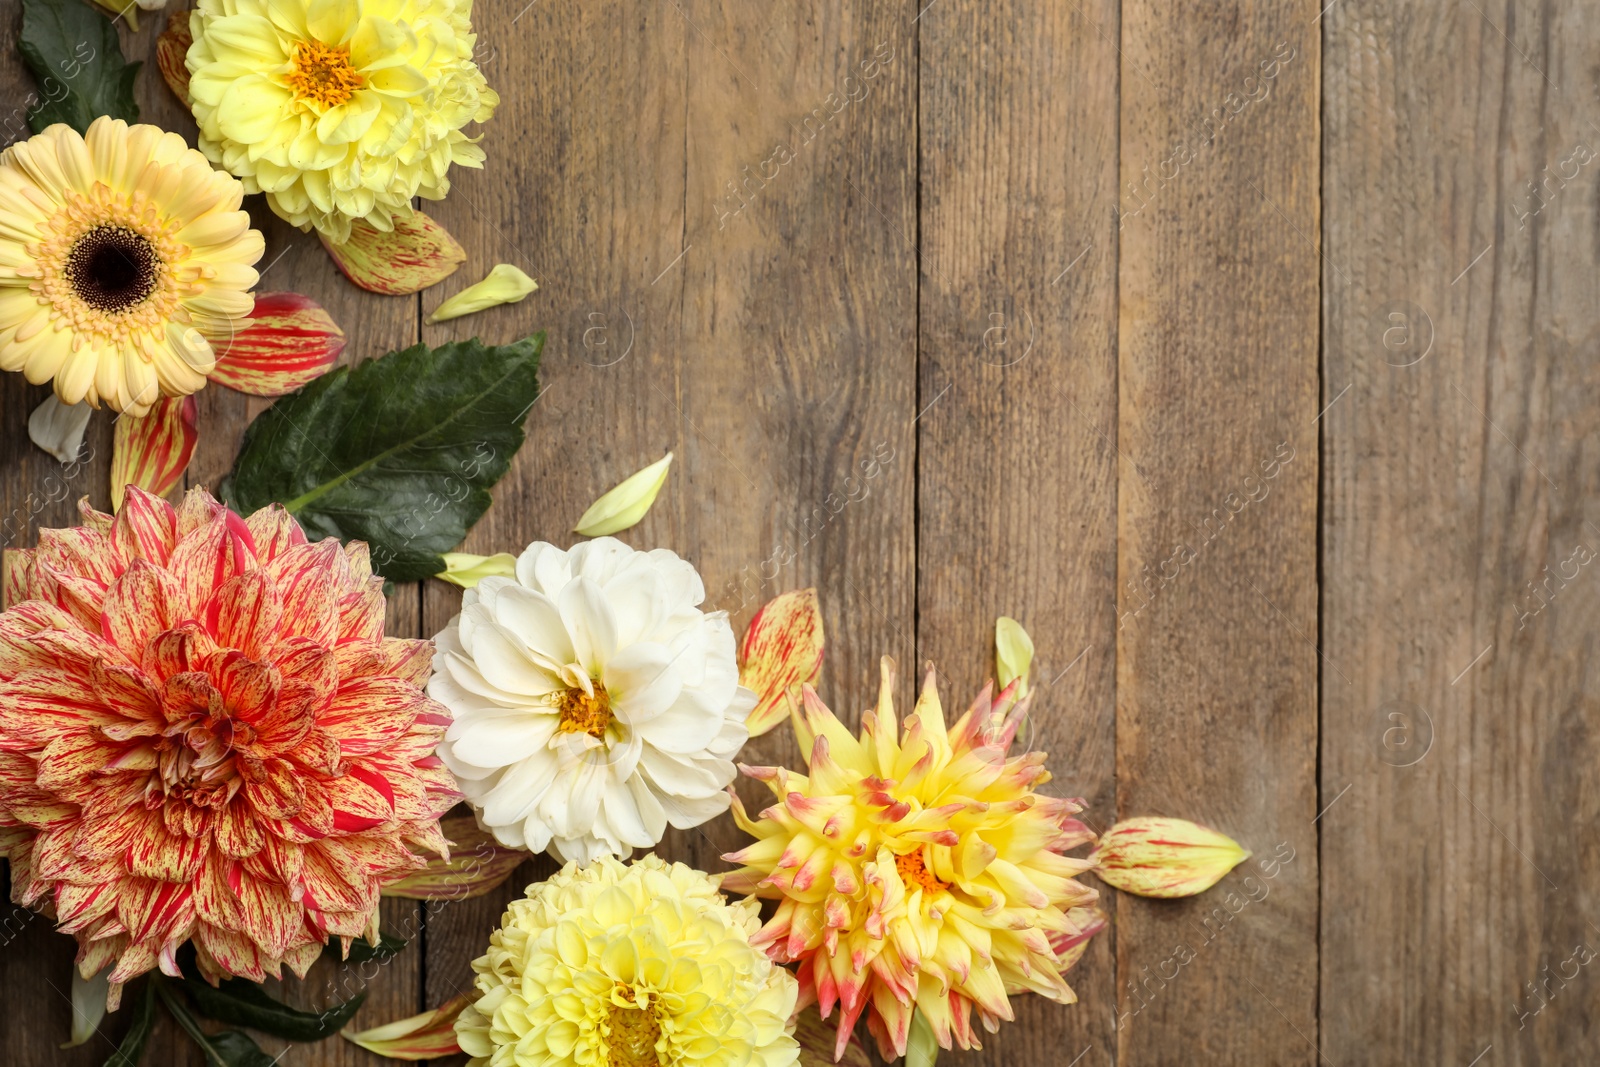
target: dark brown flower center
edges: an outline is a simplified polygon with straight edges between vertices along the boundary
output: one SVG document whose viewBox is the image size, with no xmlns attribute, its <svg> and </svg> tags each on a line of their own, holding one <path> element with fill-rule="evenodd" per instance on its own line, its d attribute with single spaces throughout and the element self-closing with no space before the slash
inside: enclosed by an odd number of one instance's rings
<svg viewBox="0 0 1600 1067">
<path fill-rule="evenodd" d="M 161 260 L 151 242 L 133 230 L 115 224 L 100 224 L 85 232 L 76 242 L 67 257 L 65 276 L 79 298 L 92 309 L 102 312 L 115 313 L 127 310 L 142 302 L 153 293 L 158 283 Z"/>
<path fill-rule="evenodd" d="M 579 688 L 572 688 L 561 694 L 558 705 L 560 713 L 559 731 L 569 733 L 586 733 L 598 739 L 603 738 L 613 718 L 609 697 L 604 687 L 595 682 L 592 695 Z"/>
</svg>

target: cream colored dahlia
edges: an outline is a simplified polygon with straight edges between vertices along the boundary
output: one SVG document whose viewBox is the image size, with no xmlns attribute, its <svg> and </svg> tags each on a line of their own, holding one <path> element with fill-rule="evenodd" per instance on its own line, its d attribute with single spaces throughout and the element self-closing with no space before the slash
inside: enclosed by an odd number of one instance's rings
<svg viewBox="0 0 1600 1067">
<path fill-rule="evenodd" d="M 0 369 L 20 371 L 35 385 L 54 379 L 54 391 L 64 404 L 88 403 L 143 416 L 161 396 L 188 396 L 203 387 L 216 361 L 210 338 L 226 343 L 235 324 L 250 314 L 263 240 L 240 207 L 245 190 L 237 180 L 216 170 L 177 134 L 101 116 L 83 136 L 61 123 L 0 153 Z"/>
<path fill-rule="evenodd" d="M 583 869 L 571 863 L 548 881 L 529 887 L 528 896 L 512 903 L 490 940 L 488 953 L 473 963 L 480 998 L 457 1019 L 456 1034 L 473 1067 L 784 1067 L 797 1063 L 800 1048 L 792 1035 L 797 996 L 796 980 L 750 944 L 760 924 L 754 900 L 728 905 L 706 874 L 650 855 L 628 866 L 608 856 Z"/>
<path fill-rule="evenodd" d="M 13 569 L 0 625 L 0 853 L 9 857 L 15 901 L 50 913 L 79 941 L 78 969 L 87 978 L 109 965 L 113 1002 L 122 983 L 156 966 L 176 977 L 179 946 L 192 940 L 206 976 L 277 977 L 283 963 L 302 976 L 328 938 L 376 935 L 380 886 L 424 864 L 409 846 L 443 849 L 437 817 L 457 799 L 452 781 L 432 753 L 449 717 L 421 691 L 431 650 L 425 641 L 385 638 L 382 581 L 370 572 L 365 545 L 307 541 L 297 523 L 279 506 L 241 518 L 195 488 L 177 508 L 132 486 L 115 519 L 82 505 L 83 527 L 40 531 L 40 544 Z"/>
<path fill-rule="evenodd" d="M 757 697 L 739 684 L 734 637 L 725 612 L 701 613 L 704 587 L 694 568 L 669 550 L 639 551 L 604 536 L 564 551 L 544 542 L 532 544 L 517 560 L 515 578 L 488 576 L 464 595 L 462 611 L 439 636 L 429 693 L 455 716 L 439 752 L 484 824 L 503 845 L 543 851 L 580 863 L 657 844 L 668 826 L 695 827 L 728 809 L 727 787 L 737 772 L 731 760 L 748 737 L 745 721 Z"/>
<path fill-rule="evenodd" d="M 200 149 L 212 160 L 240 178 L 251 192 L 263 191 L 275 213 L 305 231 L 313 227 L 334 243 L 346 242 L 355 218 L 387 232 L 396 217 L 410 216 L 413 196 L 442 200 L 449 188 L 447 172 L 452 163 L 478 168 L 486 156 L 462 127 L 489 119 L 499 101 L 472 60 L 471 0 L 200 0 L 191 16 L 192 43 L 186 58 L 192 109 L 200 129 Z"/>
<path fill-rule="evenodd" d="M 735 798 L 734 817 L 758 841 L 726 859 L 745 866 L 724 878 L 722 888 L 780 901 L 775 913 L 754 939 L 778 962 L 797 962 L 803 997 L 818 999 L 824 1019 L 839 1005 L 838 1052 L 864 1011 L 885 1060 L 904 1055 L 913 1009 L 924 1017 L 941 1047 L 979 1048 L 970 1011 L 992 1032 L 1013 1015 L 1007 995 L 1028 990 L 1065 1004 L 1077 999 L 1060 973 L 1082 955 L 1085 939 L 1105 922 L 1091 907 L 1098 894 L 1073 879 L 1094 864 L 1061 854 L 1094 838 L 1075 816 L 1082 801 L 1045 797 L 1034 790 L 1049 780 L 1042 753 L 1007 756 L 1029 700 L 1017 701 L 1015 682 L 992 701 L 989 688 L 948 731 L 931 672 L 902 738 L 892 702 L 893 663 L 884 659 L 878 707 L 864 714 L 860 739 L 851 735 L 808 686 L 792 719 L 811 773 L 799 776 L 781 768 L 742 768 L 769 786 L 778 800 L 753 822 Z"/>
</svg>

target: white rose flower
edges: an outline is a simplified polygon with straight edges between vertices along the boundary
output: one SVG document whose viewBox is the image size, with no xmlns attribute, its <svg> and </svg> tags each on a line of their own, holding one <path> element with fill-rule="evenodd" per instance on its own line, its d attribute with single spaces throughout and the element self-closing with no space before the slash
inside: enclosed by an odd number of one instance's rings
<svg viewBox="0 0 1600 1067">
<path fill-rule="evenodd" d="M 748 737 L 745 720 L 758 698 L 739 683 L 734 635 L 725 612 L 703 613 L 704 585 L 693 567 L 669 550 L 638 551 L 605 536 L 564 551 L 544 542 L 531 544 L 517 560 L 515 578 L 489 577 L 465 593 L 463 609 L 438 636 L 429 694 L 450 708 L 455 719 L 438 751 L 485 826 L 505 846 L 551 851 L 562 860 L 582 863 L 658 844 L 668 824 L 681 829 L 699 825 L 728 808 L 734 756 Z"/>
</svg>

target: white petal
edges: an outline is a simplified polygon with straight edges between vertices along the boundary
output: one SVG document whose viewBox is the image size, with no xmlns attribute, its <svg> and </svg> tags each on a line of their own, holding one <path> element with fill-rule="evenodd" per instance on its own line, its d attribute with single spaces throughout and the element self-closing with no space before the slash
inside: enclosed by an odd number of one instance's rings
<svg viewBox="0 0 1600 1067">
<path fill-rule="evenodd" d="M 570 582 L 571 574 L 566 552 L 546 542 L 535 542 L 527 547 L 518 559 L 516 572 L 518 581 L 524 586 L 553 597 Z"/>
<path fill-rule="evenodd" d="M 493 605 L 486 605 L 500 623 L 524 642 L 529 649 L 546 659 L 558 664 L 575 662 L 573 643 L 556 603 L 540 592 L 515 585 L 508 585 L 495 591 Z"/>
<path fill-rule="evenodd" d="M 556 728 L 558 717 L 550 712 L 531 709 L 519 709 L 510 715 L 480 715 L 457 721 L 449 730 L 459 735 L 451 743 L 451 752 L 458 761 L 484 767 L 503 767 L 516 763 L 545 748 Z"/>
<path fill-rule="evenodd" d="M 681 797 L 666 796 L 661 799 L 669 821 L 676 829 L 686 829 L 698 826 L 727 810 L 731 803 L 731 797 L 725 792 L 719 791 L 707 797 Z"/>
<path fill-rule="evenodd" d="M 631 726 L 638 726 L 661 714 L 678 700 L 682 687 L 673 654 L 664 646 L 652 643 L 640 643 L 623 648 L 606 665 L 603 680 L 618 717 Z"/>
<path fill-rule="evenodd" d="M 27 425 L 30 441 L 64 464 L 73 462 L 81 451 L 86 431 L 93 409 L 87 402 L 70 405 L 64 404 L 52 393 L 30 415 Z"/>
<path fill-rule="evenodd" d="M 636 729 L 646 744 L 662 752 L 691 756 L 704 752 L 724 727 L 726 720 L 722 715 L 714 713 L 709 714 L 695 702 L 685 699 L 677 702 L 660 714 L 638 725 Z"/>
<path fill-rule="evenodd" d="M 639 641 L 653 641 L 666 611 L 665 589 L 658 575 L 648 566 L 630 567 L 624 569 L 604 583 L 605 594 L 617 617 L 619 644 L 623 646 Z"/>
<path fill-rule="evenodd" d="M 732 780 L 735 770 L 731 763 L 725 764 L 727 774 L 719 774 L 723 765 L 719 764 L 717 772 L 702 764 L 665 753 L 646 745 L 641 753 L 640 769 L 649 778 L 657 794 L 665 801 L 668 797 L 706 796 L 719 791 Z"/>
<path fill-rule="evenodd" d="M 555 778 L 556 764 L 547 752 L 540 752 L 503 771 L 498 783 L 486 796 L 482 808 L 482 819 L 489 826 L 502 826 L 520 823 L 536 809 L 551 789 Z"/>
<path fill-rule="evenodd" d="M 614 781 L 607 788 L 603 802 L 603 812 L 607 822 L 621 842 L 633 848 L 647 848 L 659 843 L 660 835 L 652 835 L 645 823 L 631 790 L 624 782 Z"/>
<path fill-rule="evenodd" d="M 593 678 L 601 676 L 605 663 L 617 650 L 616 627 L 615 619 L 601 585 L 586 577 L 577 577 L 560 592 L 557 601 L 563 621 L 572 638 L 576 662 L 583 666 Z"/>
<path fill-rule="evenodd" d="M 643 776 L 635 775 L 627 779 L 627 785 L 639 812 L 643 824 L 652 842 L 658 843 L 665 834 L 667 823 L 666 814 L 659 799 Z"/>
<path fill-rule="evenodd" d="M 476 627 L 471 631 L 470 638 L 474 665 L 484 681 L 501 693 L 508 694 L 518 703 L 533 704 L 562 686 L 543 667 L 532 660 L 519 638 L 494 621 Z M 454 672 L 461 683 L 469 689 L 474 688 L 470 676 Z"/>
</svg>

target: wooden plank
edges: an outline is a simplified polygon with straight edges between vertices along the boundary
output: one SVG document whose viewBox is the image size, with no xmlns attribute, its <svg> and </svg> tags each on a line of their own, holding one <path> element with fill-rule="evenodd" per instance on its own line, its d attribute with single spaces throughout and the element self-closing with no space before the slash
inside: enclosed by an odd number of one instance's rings
<svg viewBox="0 0 1600 1067">
<path fill-rule="evenodd" d="M 1190 818 L 1229 833 L 1267 861 L 1282 844 L 1295 858 L 1271 870 L 1242 868 L 1204 897 L 1173 903 L 1118 896 L 1119 1063 L 1315 1063 L 1317 1059 L 1316 636 L 1316 459 L 1318 279 L 1318 62 L 1314 2 L 1160 3 L 1130 0 L 1122 8 L 1119 312 L 1119 599 L 1117 760 L 1119 816 L 1165 814 Z"/>
<path fill-rule="evenodd" d="M 1595 976 L 1583 962 L 1600 949 L 1600 857 L 1591 846 L 1597 806 L 1587 780 L 1600 752 L 1589 663 L 1600 618 L 1591 563 L 1600 545 L 1589 503 L 1596 495 L 1600 313 L 1595 299 L 1597 130 L 1590 115 L 1593 53 L 1600 36 L 1585 4 L 1498 3 L 1422 8 L 1352 0 L 1326 16 L 1326 388 L 1351 391 L 1326 417 L 1325 549 L 1323 797 L 1349 791 L 1323 821 L 1324 890 L 1322 978 L 1326 1050 L 1332 1061 L 1380 1064 L 1585 1063 L 1600 1060 L 1600 1036 L 1591 1023 Z M 1328 676 L 1333 663 L 1350 676 L 1348 685 Z"/>
<path fill-rule="evenodd" d="M 994 619 L 1010 614 L 1024 623 L 1036 643 L 1035 706 L 1025 741 L 1050 753 L 1054 793 L 1087 798 L 1086 818 L 1103 830 L 1115 818 L 1116 454 L 1111 438 L 1117 417 L 1116 228 L 1106 206 L 1117 195 L 1117 2 L 1066 4 L 945 0 L 920 20 L 921 240 L 918 598 L 918 664 L 937 663 L 947 706 L 962 707 L 993 670 Z M 954 1057 L 965 1063 L 1053 1065 L 1103 1063 L 1115 1047 L 1116 989 L 1112 932 L 1107 931 L 1068 978 L 1081 1000 L 1069 1008 L 1030 995 L 1013 998 L 1017 1021 L 984 1038 L 985 1052 Z"/>
<path fill-rule="evenodd" d="M 530 415 L 529 439 L 467 548 L 517 551 L 534 538 L 570 545 L 572 525 L 593 497 L 670 449 L 677 457 L 668 485 L 646 521 L 621 536 L 633 546 L 670 546 L 695 564 L 705 578 L 708 608 L 729 610 L 739 632 L 761 602 L 789 588 L 820 586 L 830 645 L 824 690 L 851 718 L 868 700 L 878 654 L 891 653 L 907 665 L 911 656 L 915 270 L 903 236 L 915 229 L 914 78 L 902 31 L 887 10 L 784 2 L 755 19 L 738 3 L 635 1 L 618 10 L 568 4 L 479 8 L 487 74 L 504 100 L 486 139 L 487 170 L 463 176 L 435 213 L 474 253 L 460 275 L 424 297 L 425 308 L 506 260 L 537 277 L 543 289 L 522 304 L 423 331 L 428 341 L 477 334 L 494 341 L 547 329 L 542 396 Z M 430 1002 L 464 986 L 514 883 L 500 896 L 460 903 L 429 919 L 426 975 Z M 742 836 L 728 819 L 669 836 L 660 853 L 716 871 Z M 798 754 L 785 729 L 751 744 L 742 759 L 796 765 Z M 862 100 L 845 101 L 881 42 L 894 51 Z M 455 606 L 453 593 L 429 587 L 424 623 L 441 627 Z M 884 455 L 868 492 L 845 505 L 865 465 Z M 549 872 L 542 860 L 517 872 L 517 881 Z"/>
</svg>

